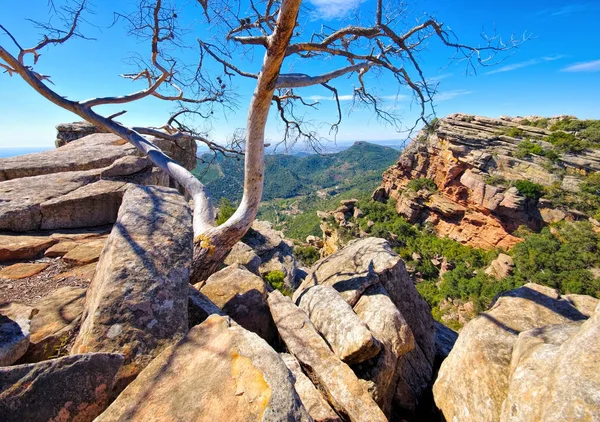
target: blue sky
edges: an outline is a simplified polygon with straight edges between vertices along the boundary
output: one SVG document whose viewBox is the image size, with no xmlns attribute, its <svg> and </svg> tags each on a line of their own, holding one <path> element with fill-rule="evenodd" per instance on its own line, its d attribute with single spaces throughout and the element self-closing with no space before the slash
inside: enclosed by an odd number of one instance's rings
<svg viewBox="0 0 600 422">
<path fill-rule="evenodd" d="M 466 75 L 464 63 L 448 65 L 453 52 L 433 42 L 420 58 L 427 77 L 439 81 L 436 109 L 438 116 L 459 112 L 490 116 L 511 115 L 545 115 L 571 114 L 583 118 L 600 118 L 600 32 L 597 22 L 600 15 L 600 1 L 527 0 L 494 2 L 477 0 L 407 1 L 406 20 L 412 21 L 429 13 L 450 27 L 463 43 L 477 44 L 481 42 L 480 32 L 498 33 L 507 38 L 513 33 L 520 38 L 525 32 L 533 37 L 494 67 L 477 69 L 477 75 Z M 127 36 L 122 25 L 111 26 L 114 11 L 125 11 L 133 3 L 113 0 L 92 0 L 94 14 L 88 16 L 83 31 L 96 41 L 76 39 L 44 51 L 36 68 L 40 73 L 51 75 L 56 91 L 73 99 L 85 99 L 98 96 L 125 94 L 143 88 L 117 75 L 136 71 L 125 59 L 135 52 L 148 56 L 148 43 Z M 55 136 L 54 126 L 61 122 L 78 120 L 76 116 L 58 108 L 37 94 L 16 76 L 0 73 L 0 147 L 52 146 Z M 366 109 L 352 109 L 350 99 L 355 80 L 343 80 L 336 83 L 343 100 L 344 118 L 337 141 L 398 139 L 404 137 L 392 127 L 382 124 Z M 12 32 L 23 45 L 33 45 L 38 39 L 38 33 L 25 18 L 47 20 L 47 0 L 0 1 L 0 23 Z M 302 20 L 308 31 L 324 23 L 331 26 L 340 25 L 340 19 L 358 13 L 367 17 L 375 2 L 371 0 L 305 0 L 314 10 Z M 236 128 L 244 126 L 253 83 L 236 78 L 233 83 L 238 99 L 238 108 L 229 111 L 215 110 L 212 120 L 199 122 L 217 141 L 224 141 Z M 154 99 L 147 99 L 137 104 L 101 109 L 108 114 L 126 108 L 129 112 L 119 119 L 129 125 L 163 125 L 173 105 Z M 414 121 L 417 111 L 406 90 L 397 86 L 389 76 L 371 80 L 378 94 L 386 100 L 386 107 L 401 112 L 407 125 Z M 335 106 L 328 91 L 311 88 L 303 92 L 306 96 L 320 102 L 318 112 L 308 112 L 307 116 L 327 135 L 325 123 L 335 121 Z M 207 38 L 213 31 L 202 26 L 200 9 L 192 1 L 176 0 L 186 17 L 185 24 L 195 28 L 188 36 L 190 41 L 197 37 Z M 294 60 L 286 63 L 288 69 L 314 75 L 337 63 Z M 268 140 L 275 142 L 280 138 L 281 125 L 271 117 L 267 131 Z M 236 62 L 255 71 L 262 59 L 262 50 L 253 61 L 247 56 L 236 58 Z M 186 60 L 192 61 L 196 57 L 192 49 L 178 53 Z M 15 51 L 7 36 L 0 34 L 0 44 Z"/>
</svg>

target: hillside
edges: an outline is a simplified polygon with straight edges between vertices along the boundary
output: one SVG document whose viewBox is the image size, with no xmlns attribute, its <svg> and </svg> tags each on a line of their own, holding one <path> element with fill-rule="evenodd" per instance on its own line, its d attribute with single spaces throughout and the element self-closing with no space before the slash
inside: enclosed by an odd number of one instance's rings
<svg viewBox="0 0 600 422">
<path fill-rule="evenodd" d="M 268 201 L 278 198 L 284 199 L 307 195 L 318 191 L 331 189 L 344 184 L 346 188 L 364 182 L 365 178 L 378 179 L 382 171 L 394 163 L 400 153 L 395 149 L 365 142 L 356 142 L 349 149 L 333 154 L 315 154 L 302 156 L 279 154 L 265 156 L 265 181 L 263 201 Z M 243 160 L 218 156 L 213 162 L 209 154 L 201 156 L 203 162 L 199 162 L 194 173 L 208 188 L 214 199 L 225 198 L 233 202 L 239 201 L 243 188 Z"/>
</svg>

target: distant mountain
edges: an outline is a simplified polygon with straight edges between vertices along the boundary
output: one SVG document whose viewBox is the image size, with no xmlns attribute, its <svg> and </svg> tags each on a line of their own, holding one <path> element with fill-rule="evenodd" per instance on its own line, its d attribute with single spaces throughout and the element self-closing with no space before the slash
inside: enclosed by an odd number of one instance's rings
<svg viewBox="0 0 600 422">
<path fill-rule="evenodd" d="M 265 159 L 265 184 L 263 196 L 264 201 L 280 198 L 284 199 L 311 194 L 318 190 L 331 189 L 342 184 L 346 187 L 351 186 L 354 179 L 364 181 L 364 177 L 372 173 L 379 175 L 388 167 L 395 162 L 399 155 L 399 150 L 366 142 L 355 142 L 352 146 L 340 152 L 328 154 L 294 155 L 283 154 L 267 155 Z M 243 189 L 243 159 L 219 157 L 213 160 L 213 155 L 205 154 L 193 172 L 208 188 L 213 198 L 217 199 L 224 197 L 235 202 L 241 198 Z"/>
</svg>

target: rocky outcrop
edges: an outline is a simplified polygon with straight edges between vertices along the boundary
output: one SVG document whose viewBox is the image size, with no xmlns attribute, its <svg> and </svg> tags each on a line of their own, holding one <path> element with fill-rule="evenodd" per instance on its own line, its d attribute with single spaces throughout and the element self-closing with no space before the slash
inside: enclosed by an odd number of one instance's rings
<svg viewBox="0 0 600 422">
<path fill-rule="evenodd" d="M 496 278 L 497 279 L 501 279 L 508 276 L 512 275 L 514 268 L 514 263 L 513 258 L 509 255 L 502 253 L 500 253 L 497 258 L 493 260 L 488 268 L 486 268 L 485 273 Z"/>
<path fill-rule="evenodd" d="M 62 123 L 56 126 L 57 136 L 55 143 L 56 148 L 62 147 L 68 143 L 89 135 L 97 133 L 107 133 L 106 131 L 86 121 L 78 121 L 80 122 Z"/>
<path fill-rule="evenodd" d="M 94 351 L 123 353 L 125 361 L 119 373 L 117 390 L 121 389 L 136 376 L 159 353 L 188 331 L 188 290 L 193 244 L 191 214 L 185 199 L 173 189 L 156 187 L 133 187 L 128 190 L 119 211 L 119 216 L 108 238 L 93 280 L 87 292 L 82 325 L 72 350 L 72 354 Z"/>
<path fill-rule="evenodd" d="M 176 345 L 166 350 L 150 363 L 138 377 L 96 421 L 100 422 L 137 421 L 149 422 L 170 420 L 187 421 L 249 421 L 277 422 L 282 421 L 306 421 L 310 420 L 295 390 L 291 374 L 277 353 L 260 337 L 242 328 L 227 317 L 212 315 L 203 323 L 191 329 L 185 338 Z"/>
<path fill-rule="evenodd" d="M 60 358 L 37 363 L 0 368 L 0 421 L 25 421 L 36 422 L 57 421 L 90 422 L 104 410 L 109 401 L 116 374 L 123 361 L 123 357 L 119 354 L 99 353 L 90 353 Z"/>
<path fill-rule="evenodd" d="M 374 396 L 385 410 L 393 407 L 398 411 L 415 412 L 420 399 L 431 383 L 435 354 L 434 323 L 429 307 L 417 291 L 400 257 L 392 251 L 387 241 L 376 238 L 366 238 L 351 242 L 343 249 L 317 262 L 293 297 L 297 302 L 308 288 L 315 285 L 328 285 L 336 289 L 368 326 L 373 325 L 372 333 L 384 346 L 385 354 L 379 356 L 380 362 L 371 362 L 363 367 L 362 373 Z M 376 307 L 381 306 L 379 315 Z M 397 331 L 390 328 L 396 327 Z"/>
<path fill-rule="evenodd" d="M 387 421 L 382 411 L 372 399 L 359 381 L 354 372 L 335 355 L 313 325 L 305 312 L 295 306 L 289 298 L 285 297 L 278 291 L 274 291 L 269 296 L 268 303 L 279 333 L 288 350 L 297 358 L 313 382 L 328 397 L 328 401 L 339 414 L 352 421 L 362 421 L 366 422 Z"/>
<path fill-rule="evenodd" d="M 256 220 L 243 239 L 243 242 L 251 248 L 260 257 L 261 261 L 259 270 L 262 277 L 272 271 L 281 271 L 284 275 L 284 282 L 287 287 L 292 289 L 296 287 L 298 283 L 297 277 L 298 265 L 293 253 L 293 243 L 285 238 L 282 232 L 273 229 L 271 223 Z"/>
<path fill-rule="evenodd" d="M 546 211 L 536 200 L 524 197 L 516 188 L 510 186 L 510 182 L 526 180 L 546 186 L 560 182 L 561 178 L 548 169 L 548 161 L 543 157 L 533 155 L 527 158 L 517 158 L 519 145 L 524 139 L 534 139 L 544 148 L 552 147 L 544 138 L 552 133 L 548 130 L 520 124 L 523 119 L 513 118 L 496 119 L 455 113 L 439 120 L 434 130 L 424 130 L 406 148 L 396 164 L 384 173 L 382 186 L 375 191 L 373 198 L 382 202 L 393 197 L 398 212 L 412 222 L 427 222 L 432 224 L 440 236 L 446 236 L 465 244 L 488 249 L 498 247 L 508 249 L 520 241 L 512 234 L 521 224 L 537 230 L 548 222 L 557 221 L 557 217 Z M 561 154 L 554 166 L 557 171 L 571 173 L 571 177 L 580 180 L 581 175 L 600 170 L 600 153 L 596 150 L 585 150 L 576 157 L 570 154 Z M 415 184 L 409 186 L 409 182 L 430 178 L 435 184 L 436 190 L 424 188 L 415 191 Z M 580 219 L 586 217 L 575 211 L 564 209 L 559 219 Z M 568 184 L 573 190 L 578 181 L 570 179 Z"/>
<path fill-rule="evenodd" d="M 24 355 L 27 350 L 30 340 L 30 329 L 31 319 L 34 315 L 36 311 L 34 308 L 17 303 L 9 303 L 0 307 L 0 366 L 4 366 L 11 365 Z"/>
<path fill-rule="evenodd" d="M 503 294 L 489 310 L 470 322 L 463 328 L 457 341 L 449 355 L 442 364 L 433 389 L 435 401 L 447 420 L 473 421 L 586 420 L 579 417 L 598 410 L 597 393 L 600 379 L 590 365 L 598 359 L 597 337 L 592 339 L 600 326 L 597 313 L 584 323 L 586 317 L 553 289 L 533 284 L 528 284 L 520 288 Z M 575 408 L 579 408 L 581 413 L 577 414 Z"/>
<path fill-rule="evenodd" d="M 204 282 L 198 283 L 199 290 L 223 312 L 244 328 L 257 334 L 271 344 L 275 344 L 277 337 L 277 333 L 267 305 L 268 288 L 266 283 L 261 278 L 239 265 L 233 265 L 213 274 Z"/>
<path fill-rule="evenodd" d="M 230 252 L 224 261 L 224 264 L 229 266 L 237 264 L 244 266 L 251 272 L 260 276 L 260 266 L 262 262 L 261 259 L 251 247 L 240 241 L 234 245 Z"/>
</svg>

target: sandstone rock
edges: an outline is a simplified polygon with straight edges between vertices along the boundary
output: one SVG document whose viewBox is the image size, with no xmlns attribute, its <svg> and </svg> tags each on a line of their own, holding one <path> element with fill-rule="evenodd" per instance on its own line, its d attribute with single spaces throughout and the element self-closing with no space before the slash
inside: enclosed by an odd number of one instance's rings
<svg viewBox="0 0 600 422">
<path fill-rule="evenodd" d="M 190 329 L 195 326 L 200 324 L 206 320 L 209 316 L 213 314 L 224 316 L 226 315 L 212 302 L 205 295 L 201 293 L 194 287 L 190 285 L 189 287 L 188 308 L 188 324 Z"/>
<path fill-rule="evenodd" d="M 66 240 L 68 241 L 63 241 L 53 245 L 44 252 L 44 256 L 49 257 L 61 257 L 73 249 L 80 245 L 80 243 L 74 241 Z"/>
<path fill-rule="evenodd" d="M 0 306 L 0 366 L 5 366 L 10 365 L 17 361 L 27 350 L 30 339 L 30 327 L 31 319 L 35 313 L 35 309 L 28 306 L 17 303 L 9 303 Z"/>
<path fill-rule="evenodd" d="M 401 368 L 398 367 L 400 357 L 413 350 L 415 346 L 413 334 L 404 318 L 392 301 L 384 287 L 379 283 L 368 288 L 354 306 L 354 310 L 362 321 L 366 324 L 381 346 L 381 353 L 372 359 L 354 367 L 355 371 L 360 379 L 368 381 L 370 394 L 387 416 L 391 414 L 392 402 Z"/>
<path fill-rule="evenodd" d="M 234 246 L 225 260 L 223 264 L 230 266 L 236 264 L 241 265 L 245 267 L 251 272 L 255 274 L 260 275 L 259 268 L 261 264 L 261 259 L 254 251 L 251 247 L 242 242 L 237 242 Z"/>
<path fill-rule="evenodd" d="M 585 316 L 589 318 L 593 315 L 594 311 L 600 302 L 600 300 L 587 295 L 573 294 L 567 294 L 562 297 L 567 300 L 580 312 Z"/>
<path fill-rule="evenodd" d="M 561 324 L 584 319 L 582 314 L 566 300 L 562 299 L 554 289 L 533 284 L 528 284 L 520 288 L 503 294 L 488 312 L 483 313 L 464 327 L 448 358 L 443 362 L 433 389 L 435 401 L 447 420 L 475 421 L 488 420 L 499 420 L 503 403 L 507 396 L 510 372 L 511 358 L 519 333 L 548 325 Z"/>
<path fill-rule="evenodd" d="M 73 277 L 81 280 L 87 282 L 91 282 L 95 274 L 97 266 L 97 263 L 92 263 L 85 265 L 73 268 L 73 269 L 60 273 L 54 276 L 53 279 L 57 280 L 62 279 L 69 277 Z"/>
<path fill-rule="evenodd" d="M 272 271 L 280 271 L 284 273 L 286 287 L 294 289 L 297 285 L 296 279 L 297 263 L 293 254 L 293 244 L 289 241 L 285 239 L 282 233 L 272 229 L 270 223 L 257 220 L 255 220 L 251 228 L 242 240 L 246 244 L 252 248 L 261 259 L 260 272 L 262 276 Z"/>
<path fill-rule="evenodd" d="M 299 300 L 299 307 L 304 310 L 320 334 L 324 337 L 328 344 L 339 358 L 348 364 L 360 363 L 377 355 L 381 348 L 379 342 L 374 338 L 366 324 L 355 314 L 353 310 L 333 287 L 322 285 L 317 285 L 306 290 Z"/>
<path fill-rule="evenodd" d="M 9 235 L 0 235 L 0 262 L 5 261 L 28 259 L 34 259 L 45 250 L 54 244 L 56 240 L 43 236 L 31 236 Z"/>
<path fill-rule="evenodd" d="M 306 421 L 310 420 L 295 391 L 290 373 L 275 351 L 256 335 L 242 328 L 227 317 L 211 315 L 205 322 L 191 329 L 185 338 L 175 346 L 167 349 L 149 364 L 146 368 L 96 421 L 101 422 L 134 421 L 204 421 L 208 422 L 251 421 Z"/>
<path fill-rule="evenodd" d="M 276 330 L 268 308 L 267 301 L 268 289 L 266 284 L 263 280 L 240 265 L 227 267 L 210 276 L 199 290 L 221 310 L 244 328 L 257 334 L 268 342 L 274 345 L 277 335 Z"/>
<path fill-rule="evenodd" d="M 280 354 L 283 361 L 290 371 L 294 379 L 294 387 L 298 394 L 301 400 L 303 405 L 312 419 L 316 422 L 341 422 L 341 420 L 324 398 L 320 391 L 316 388 L 310 379 L 303 373 L 299 363 L 292 355 L 285 353 Z"/>
<path fill-rule="evenodd" d="M 148 158 L 135 156 L 125 156 L 116 160 L 108 167 L 103 170 L 100 174 L 102 178 L 112 178 L 131 175 L 139 172 L 147 168 L 152 164 Z"/>
<path fill-rule="evenodd" d="M 58 148 L 68 143 L 89 135 L 97 133 L 107 133 L 102 129 L 97 127 L 86 121 L 78 121 L 80 122 L 66 123 L 62 123 L 56 126 L 57 132 L 57 138 L 55 142 L 56 148 Z"/>
<path fill-rule="evenodd" d="M 485 273 L 496 278 L 497 279 L 501 279 L 508 276 L 512 274 L 514 267 L 514 262 L 511 256 L 503 253 L 500 253 L 497 258 L 493 260 L 488 268 L 486 268 Z"/>
<path fill-rule="evenodd" d="M 38 274 L 47 268 L 50 265 L 47 263 L 18 263 L 10 266 L 5 267 L 0 270 L 0 278 L 13 279 L 21 279 L 30 277 Z"/>
<path fill-rule="evenodd" d="M 147 364 L 163 350 L 185 334 L 188 328 L 187 311 L 189 283 L 193 238 L 190 211 L 185 200 L 174 189 L 138 186 L 130 189 L 125 194 L 118 218 L 108 239 L 87 294 L 81 329 L 72 350 L 72 354 L 94 351 L 119 352 L 125 354 L 125 362 L 118 375 L 117 392 L 134 378 Z"/>
<path fill-rule="evenodd" d="M 80 244 L 66 253 L 63 257 L 64 261 L 70 264 L 77 265 L 84 265 L 97 262 L 106 243 L 106 239 L 100 238 L 101 239 L 96 239 L 89 242 Z"/>
<path fill-rule="evenodd" d="M 123 361 L 123 357 L 117 354 L 99 353 L 91 353 L 55 359 L 43 362 L 0 368 L 0 420 L 40 422 L 51 421 L 73 421 L 90 422 L 103 411 L 107 404 L 114 382 L 115 376 Z"/>
<path fill-rule="evenodd" d="M 21 359 L 20 363 L 29 363 L 42 361 L 51 358 L 74 338 L 80 325 L 85 299 L 86 289 L 66 286 L 58 289 L 35 304 L 38 311 L 32 319 L 30 331 L 31 333 L 29 345 L 26 353 Z"/>
<path fill-rule="evenodd" d="M 278 291 L 274 291 L 269 294 L 268 303 L 279 333 L 291 354 L 295 356 L 301 364 L 314 384 L 325 394 L 333 408 L 342 416 L 352 421 L 387 421 L 385 416 L 363 387 L 356 376 L 349 367 L 338 359 L 319 334 L 304 311 L 296 307 L 289 298 L 285 297 Z"/>
</svg>

